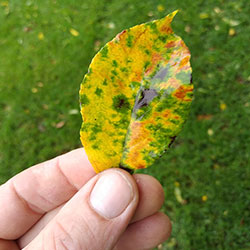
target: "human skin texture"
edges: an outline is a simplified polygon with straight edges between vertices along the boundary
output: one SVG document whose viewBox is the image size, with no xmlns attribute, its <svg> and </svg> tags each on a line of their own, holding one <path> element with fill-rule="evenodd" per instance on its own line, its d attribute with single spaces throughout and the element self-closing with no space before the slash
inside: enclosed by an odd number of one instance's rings
<svg viewBox="0 0 250 250">
<path fill-rule="evenodd" d="M 122 169 L 110 169 L 99 174 L 95 173 L 89 161 L 83 148 L 81 148 L 55 158 L 27 169 L 14 177 L 0 187 L 0 246 L 0 250 L 33 249 L 77 249 L 90 249 L 94 250 L 103 249 L 113 249 L 117 250 L 128 249 L 151 249 L 167 239 L 171 231 L 171 225 L 168 217 L 159 211 L 164 201 L 164 195 L 162 187 L 158 181 L 151 176 L 140 174 L 131 175 Z"/>
</svg>

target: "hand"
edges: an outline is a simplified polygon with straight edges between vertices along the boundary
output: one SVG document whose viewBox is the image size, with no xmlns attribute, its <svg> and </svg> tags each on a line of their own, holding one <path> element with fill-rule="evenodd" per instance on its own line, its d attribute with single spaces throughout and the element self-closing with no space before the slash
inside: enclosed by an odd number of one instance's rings
<svg viewBox="0 0 250 250">
<path fill-rule="evenodd" d="M 63 250 L 67 249 L 78 250 L 112 250 L 134 250 L 151 249 L 167 239 L 170 235 L 171 225 L 168 217 L 159 211 L 164 201 L 163 189 L 157 180 L 150 176 L 142 174 L 136 174 L 132 176 L 122 169 L 110 169 L 96 175 L 93 170 L 83 149 L 78 149 L 28 169 L 15 176 L 0 187 L 0 250 L 9 250 L 23 249 L 28 250 Z"/>
</svg>

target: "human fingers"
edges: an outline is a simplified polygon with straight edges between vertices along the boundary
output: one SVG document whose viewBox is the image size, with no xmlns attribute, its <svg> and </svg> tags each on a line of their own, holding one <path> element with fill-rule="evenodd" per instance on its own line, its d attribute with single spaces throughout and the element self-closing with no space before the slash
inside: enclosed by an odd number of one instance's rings
<svg viewBox="0 0 250 250">
<path fill-rule="evenodd" d="M 54 209 L 45 214 L 39 221 L 22 236 L 18 239 L 18 242 L 19 246 L 24 247 L 30 243 L 47 225 L 60 211 L 61 209 L 66 203 L 65 203 Z"/>
<path fill-rule="evenodd" d="M 165 214 L 159 212 L 157 213 L 137 222 L 130 224 L 119 240 L 114 250 L 145 250 L 152 249 L 169 238 L 171 233 L 171 223 L 169 219 Z"/>
<path fill-rule="evenodd" d="M 17 244 L 15 243 L 17 242 L 6 240 L 0 239 L 0 249 L 3 250 L 19 250 L 19 248 Z"/>
<path fill-rule="evenodd" d="M 38 250 L 43 249 L 48 249 L 52 250 L 59 249 L 75 249 L 73 250 L 88 249 L 96 250 L 103 249 L 112 249 L 121 235 L 127 227 L 134 213 L 138 203 L 138 193 L 137 186 L 133 177 L 125 171 L 118 169 L 110 169 L 101 173 L 94 177 L 86 184 L 80 190 L 60 211 L 54 218 L 29 245 L 24 248 L 25 250 L 34 249 Z"/>
<path fill-rule="evenodd" d="M 133 176 L 136 182 L 138 188 L 139 194 L 139 202 L 134 215 L 130 223 L 136 221 L 141 220 L 158 212 L 162 205 L 164 201 L 164 192 L 162 187 L 160 183 L 153 177 L 148 175 L 142 174 L 135 174 Z M 53 210 L 48 213 L 42 218 L 23 236 L 19 240 L 19 244 L 23 246 L 27 245 L 30 242 L 36 237 L 39 233 L 56 215 L 60 210 L 61 206 Z"/>
<path fill-rule="evenodd" d="M 138 187 L 139 193 L 139 201 L 138 206 L 134 215 L 131 222 L 133 222 L 141 220 L 149 216 L 154 214 L 158 211 L 159 211 L 162 206 L 164 202 L 164 191 L 161 185 L 158 180 L 153 177 L 149 175 L 143 174 L 135 174 L 134 177 L 136 181 Z"/>
<path fill-rule="evenodd" d="M 95 175 L 94 171 L 89 162 L 83 148 L 81 148 L 70 152 L 43 163 L 37 165 L 26 170 L 15 176 L 6 183 L 0 186 L 0 238 L 5 239 L 14 239 L 18 238 L 22 235 L 35 223 L 40 219 L 43 214 L 55 208 L 68 200 L 91 178 Z"/>
</svg>

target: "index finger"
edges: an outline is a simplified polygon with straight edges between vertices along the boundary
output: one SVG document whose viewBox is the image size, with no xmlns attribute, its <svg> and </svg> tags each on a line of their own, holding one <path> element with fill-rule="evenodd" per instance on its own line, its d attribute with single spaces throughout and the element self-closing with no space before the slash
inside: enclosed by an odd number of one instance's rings
<svg viewBox="0 0 250 250">
<path fill-rule="evenodd" d="M 32 167 L 11 178 L 11 179 L 0 187 L 0 238 L 5 239 L 17 239 L 22 235 L 33 225 L 40 219 L 43 214 L 51 210 L 64 203 L 68 200 L 91 178 L 95 175 L 95 173 L 91 165 L 83 148 L 81 148 Z"/>
</svg>

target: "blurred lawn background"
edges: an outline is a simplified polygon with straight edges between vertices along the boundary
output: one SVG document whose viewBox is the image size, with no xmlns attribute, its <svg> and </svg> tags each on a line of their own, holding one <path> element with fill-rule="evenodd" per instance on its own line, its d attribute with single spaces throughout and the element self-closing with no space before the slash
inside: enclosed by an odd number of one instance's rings
<svg viewBox="0 0 250 250">
<path fill-rule="evenodd" d="M 125 28 L 154 19 L 162 17 L 176 9 L 180 10 L 173 23 L 174 31 L 184 39 L 192 54 L 193 78 L 195 86 L 195 96 L 190 117 L 183 130 L 167 154 L 152 167 L 144 171 L 159 179 L 166 191 L 166 200 L 163 210 L 167 212 L 173 222 L 173 233 L 169 241 L 158 247 L 158 249 L 208 250 L 215 249 L 245 250 L 250 249 L 250 158 L 250 71 L 250 25 L 249 20 L 250 6 L 248 0 L 199 0 L 173 1 L 159 0 L 77 0 L 66 1 L 46 0 L 41 1 L 21 0 L 0 0 L 0 183 L 4 182 L 13 175 L 32 165 L 81 146 L 79 138 L 81 119 L 79 112 L 78 93 L 80 83 L 94 54 L 108 41 Z"/>
</svg>

